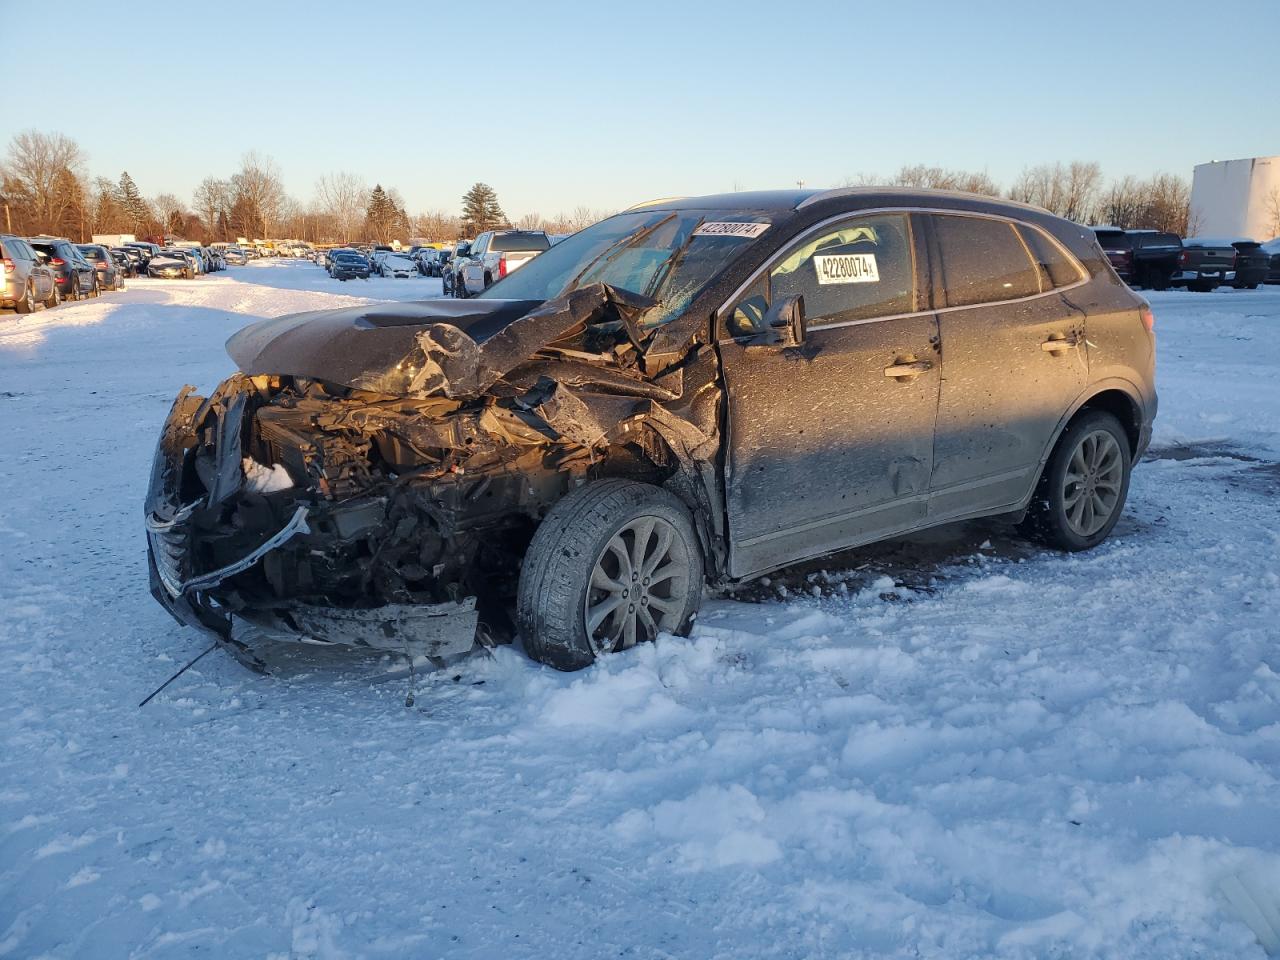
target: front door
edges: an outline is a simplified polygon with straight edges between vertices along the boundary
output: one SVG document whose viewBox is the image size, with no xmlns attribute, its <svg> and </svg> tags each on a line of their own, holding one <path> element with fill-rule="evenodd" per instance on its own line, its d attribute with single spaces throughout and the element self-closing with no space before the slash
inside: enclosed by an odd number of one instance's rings
<svg viewBox="0 0 1280 960">
<path fill-rule="evenodd" d="M 722 321 L 719 347 L 727 390 L 726 472 L 731 576 L 740 577 L 886 536 L 915 526 L 925 517 L 940 374 L 936 317 L 925 309 L 919 264 L 923 249 L 908 213 L 891 213 L 849 218 L 805 236 L 783 254 Z M 803 344 L 788 348 L 748 345 L 770 300 L 794 294 L 803 295 L 809 328 Z"/>
</svg>

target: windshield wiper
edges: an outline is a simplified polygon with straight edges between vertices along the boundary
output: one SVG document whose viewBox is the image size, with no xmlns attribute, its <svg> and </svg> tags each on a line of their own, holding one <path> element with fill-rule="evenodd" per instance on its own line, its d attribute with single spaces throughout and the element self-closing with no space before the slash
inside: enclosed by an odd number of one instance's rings
<svg viewBox="0 0 1280 960">
<path fill-rule="evenodd" d="M 567 292 L 577 289 L 579 282 L 598 264 L 607 267 L 619 255 L 633 244 L 649 236 L 660 227 L 674 219 L 677 215 L 674 213 L 633 234 L 620 238 L 589 262 L 586 267 L 575 276 L 563 292 Z"/>
</svg>

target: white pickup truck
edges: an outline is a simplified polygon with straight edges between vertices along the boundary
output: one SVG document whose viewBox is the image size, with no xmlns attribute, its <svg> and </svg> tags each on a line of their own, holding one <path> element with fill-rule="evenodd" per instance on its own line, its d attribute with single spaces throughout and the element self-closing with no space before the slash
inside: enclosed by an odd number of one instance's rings
<svg viewBox="0 0 1280 960">
<path fill-rule="evenodd" d="M 551 247 L 547 233 L 540 231 L 504 230 L 482 232 L 471 245 L 470 253 L 458 272 L 459 280 L 457 295 L 466 296 L 480 292 Z"/>
</svg>

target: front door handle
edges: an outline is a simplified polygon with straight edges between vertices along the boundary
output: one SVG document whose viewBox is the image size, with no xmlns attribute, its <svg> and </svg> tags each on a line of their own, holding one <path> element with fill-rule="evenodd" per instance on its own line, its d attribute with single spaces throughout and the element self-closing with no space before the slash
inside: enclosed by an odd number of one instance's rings
<svg viewBox="0 0 1280 960">
<path fill-rule="evenodd" d="M 902 381 L 914 379 L 922 373 L 932 369 L 933 363 L 928 360 L 917 360 L 909 357 L 897 361 L 884 369 L 884 376 Z"/>
<path fill-rule="evenodd" d="M 1068 349 L 1076 347 L 1081 340 L 1075 333 L 1068 335 L 1054 334 L 1041 343 L 1041 350 L 1057 355 L 1065 353 Z"/>
</svg>

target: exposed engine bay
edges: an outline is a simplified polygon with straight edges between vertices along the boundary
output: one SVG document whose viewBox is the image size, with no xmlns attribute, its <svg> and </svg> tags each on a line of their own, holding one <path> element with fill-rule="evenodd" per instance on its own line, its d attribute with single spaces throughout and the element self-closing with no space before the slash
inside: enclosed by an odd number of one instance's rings
<svg viewBox="0 0 1280 960">
<path fill-rule="evenodd" d="M 719 393 L 714 376 L 686 376 L 701 345 L 695 336 L 676 350 L 641 327 L 644 299 L 598 284 L 546 303 L 479 341 L 459 326 L 419 316 L 386 324 L 406 347 L 395 363 L 372 363 L 340 348 L 341 338 L 326 334 L 340 371 L 306 358 L 308 345 L 295 342 L 288 353 L 301 367 L 268 356 L 291 327 L 271 320 L 272 338 L 250 326 L 227 345 L 242 369 L 205 399 L 184 388 L 170 414 L 157 451 L 147 509 L 153 592 L 180 621 L 206 627 L 230 644 L 235 617 L 277 636 L 446 657 L 510 633 L 504 607 L 514 591 L 524 550 L 545 511 L 578 483 L 604 476 L 632 477 L 668 486 L 714 527 L 723 515 L 713 466 Z M 714 555 L 715 530 L 707 529 L 705 547 Z M 302 375 L 306 367 L 335 378 Z"/>
</svg>

